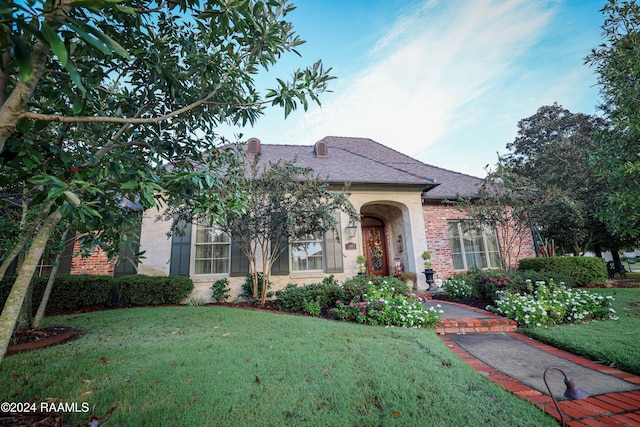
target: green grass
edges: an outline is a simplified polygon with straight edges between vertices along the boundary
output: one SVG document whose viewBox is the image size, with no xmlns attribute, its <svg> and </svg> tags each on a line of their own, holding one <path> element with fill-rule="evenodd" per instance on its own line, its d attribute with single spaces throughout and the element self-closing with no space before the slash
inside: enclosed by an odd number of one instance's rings
<svg viewBox="0 0 640 427">
<path fill-rule="evenodd" d="M 613 296 L 615 300 L 612 306 L 616 311 L 619 321 L 610 320 L 577 324 L 560 325 L 547 328 L 538 328 L 520 329 L 519 331 L 538 340 L 571 352 L 640 376 L 640 288 L 598 288 L 589 290 L 605 296 L 609 295 Z"/>
<path fill-rule="evenodd" d="M 406 426 L 427 425 L 450 426 L 470 426 L 557 425 L 555 421 L 531 404 L 512 395 L 483 377 L 451 353 L 432 330 L 376 327 L 305 317 L 219 307 L 164 307 L 126 309 L 46 318 L 47 325 L 64 324 L 83 329 L 87 333 L 82 338 L 62 345 L 7 357 L 0 366 L 0 389 L 5 400 L 18 401 L 59 398 L 61 402 L 88 402 L 102 422 L 109 419 L 109 425 L 190 426 L 279 426 L 283 425 Z M 89 414 L 70 414 L 70 424 L 87 425 Z"/>
</svg>

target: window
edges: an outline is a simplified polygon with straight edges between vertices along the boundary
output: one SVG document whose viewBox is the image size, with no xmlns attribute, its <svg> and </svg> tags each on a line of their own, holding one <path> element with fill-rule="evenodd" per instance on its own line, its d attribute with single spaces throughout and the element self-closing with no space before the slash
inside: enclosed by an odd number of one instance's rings
<svg viewBox="0 0 640 427">
<path fill-rule="evenodd" d="M 225 274 L 229 273 L 230 259 L 230 239 L 228 235 L 221 231 L 213 227 L 198 224 L 196 227 L 195 246 L 195 256 L 194 273 L 198 275 L 209 274 Z"/>
<path fill-rule="evenodd" d="M 501 266 L 497 236 L 494 228 L 474 221 L 468 221 L 464 222 L 448 222 L 448 229 L 454 269 L 457 270 L 466 270 L 474 266 L 482 269 L 489 268 L 497 268 Z"/>
<path fill-rule="evenodd" d="M 307 235 L 303 239 L 292 242 L 290 250 L 292 271 L 322 271 L 324 268 L 323 256 L 324 258 L 324 248 L 323 239 L 320 237 L 311 235 Z"/>
<path fill-rule="evenodd" d="M 52 271 L 53 267 L 53 260 L 50 258 L 43 255 L 40 260 L 36 268 L 35 275 L 37 277 L 49 277 Z"/>
</svg>

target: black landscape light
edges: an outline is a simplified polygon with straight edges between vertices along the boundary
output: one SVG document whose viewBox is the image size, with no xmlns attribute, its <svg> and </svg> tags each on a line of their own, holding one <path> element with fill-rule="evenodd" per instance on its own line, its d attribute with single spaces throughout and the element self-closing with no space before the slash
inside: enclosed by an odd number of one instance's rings
<svg viewBox="0 0 640 427">
<path fill-rule="evenodd" d="M 566 388 L 564 396 L 567 400 L 581 400 L 587 398 L 589 395 L 589 393 L 581 387 L 577 386 L 573 380 L 569 378 L 563 370 L 557 367 L 549 367 L 544 371 L 543 378 L 544 382 L 557 410 L 560 415 L 561 421 L 562 426 L 565 426 L 564 416 L 556 400 L 551 391 L 546 378 L 548 372 L 552 370 L 557 370 L 563 374 Z"/>
</svg>

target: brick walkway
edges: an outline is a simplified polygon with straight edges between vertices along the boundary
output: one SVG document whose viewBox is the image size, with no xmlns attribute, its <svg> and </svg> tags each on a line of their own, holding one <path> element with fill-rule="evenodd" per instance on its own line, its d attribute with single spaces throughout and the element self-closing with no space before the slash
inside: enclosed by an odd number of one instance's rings
<svg viewBox="0 0 640 427">
<path fill-rule="evenodd" d="M 640 427 L 640 390 L 626 392 L 605 394 L 593 396 L 577 401 L 562 400 L 558 402 L 560 409 L 563 413 L 566 425 L 573 427 L 621 426 L 634 427 Z M 533 403 L 560 421 L 560 417 L 550 397 L 528 386 L 484 363 L 470 354 L 453 341 L 445 332 L 453 326 L 446 324 L 454 319 L 446 319 L 439 327 L 443 328 L 439 335 L 445 344 L 465 362 L 497 384 L 516 395 Z M 505 332 L 511 337 L 536 348 L 602 373 L 616 377 L 635 384 L 640 384 L 640 377 L 600 364 L 539 342 L 530 338 L 514 332 Z M 458 324 L 474 325 L 480 321 L 490 321 L 494 319 L 467 319 L 458 319 Z"/>
</svg>

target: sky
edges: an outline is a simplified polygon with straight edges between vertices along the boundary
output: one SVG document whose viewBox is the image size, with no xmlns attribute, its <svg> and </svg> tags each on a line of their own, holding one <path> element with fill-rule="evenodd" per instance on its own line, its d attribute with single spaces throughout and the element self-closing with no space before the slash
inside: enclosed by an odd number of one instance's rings
<svg viewBox="0 0 640 427">
<path fill-rule="evenodd" d="M 325 136 L 363 137 L 372 139 L 428 164 L 479 177 L 485 177 L 487 166 L 492 167 L 517 135 L 518 121 L 534 114 L 539 107 L 556 102 L 574 113 L 597 114 L 599 98 L 596 74 L 583 60 L 601 41 L 604 0 L 296 0 L 297 9 L 288 16 L 298 34 L 307 42 L 298 49 L 302 57 L 286 54 L 274 69 L 259 79 L 259 86 L 274 87 L 273 77 L 289 77 L 295 69 L 311 65 L 320 58 L 337 78 L 330 83 L 331 92 L 321 95 L 322 106 L 294 112 L 285 121 L 283 110 L 272 107 L 252 128 L 223 128 L 220 133 L 230 139 L 241 133 L 244 140 L 255 136 L 264 144 L 312 145 Z"/>
</svg>

